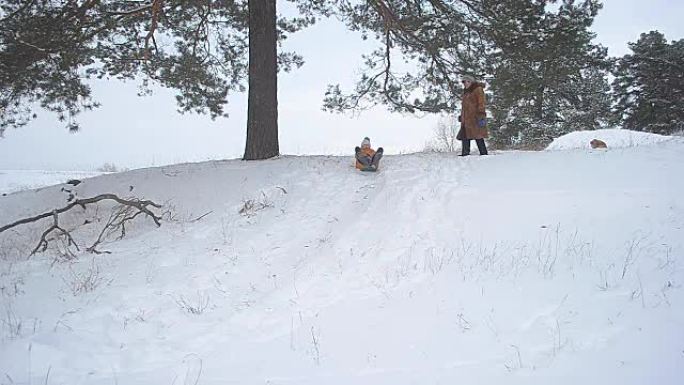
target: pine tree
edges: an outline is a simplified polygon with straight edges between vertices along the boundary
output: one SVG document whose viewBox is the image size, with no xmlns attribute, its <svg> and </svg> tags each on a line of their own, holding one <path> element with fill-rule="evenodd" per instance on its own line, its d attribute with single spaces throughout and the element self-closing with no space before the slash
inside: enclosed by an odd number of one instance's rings
<svg viewBox="0 0 684 385">
<path fill-rule="evenodd" d="M 250 88 L 253 102 L 245 159 L 273 157 L 278 151 L 277 114 L 263 111 L 277 109 L 275 94 L 277 69 L 288 71 L 303 64 L 302 58 L 294 53 L 284 52 L 277 53 L 277 44 L 289 35 L 314 22 L 313 12 L 319 8 L 315 1 L 300 4 L 301 16 L 289 19 L 275 17 L 275 1 L 219 0 L 152 0 L 137 2 L 119 0 L 109 1 L 87 0 L 81 1 L 9 0 L 0 5 L 0 131 L 8 127 L 23 125 L 35 117 L 35 104 L 54 112 L 74 130 L 78 129 L 75 117 L 80 111 L 98 106 L 92 99 L 87 78 L 139 79 L 143 93 L 149 93 L 151 85 L 175 89 L 179 112 L 207 113 L 213 118 L 227 116 L 225 109 L 228 93 L 245 91 L 244 81 L 251 76 Z M 259 32 L 252 37 L 249 33 L 249 25 L 256 25 Z M 248 67 L 248 54 L 254 57 Z"/>
<path fill-rule="evenodd" d="M 545 1 L 517 0 L 500 2 L 500 16 L 492 26 L 498 33 L 494 34 L 496 49 L 489 57 L 492 77 L 491 86 L 493 97 L 490 105 L 493 117 L 492 128 L 493 141 L 502 146 L 517 145 L 542 147 L 555 137 L 575 129 L 595 129 L 610 122 L 610 101 L 606 96 L 608 63 L 605 49 L 591 43 L 595 35 L 589 29 L 601 6 L 598 1 L 590 0 L 579 2 L 564 0 L 555 11 L 549 10 Z"/>
<path fill-rule="evenodd" d="M 668 43 L 663 34 L 657 31 L 653 31 L 641 35 L 637 42 L 629 44 L 632 54 L 628 54 L 619 59 L 616 67 L 613 88 L 617 100 L 615 108 L 615 112 L 620 115 L 624 128 L 664 134 L 669 134 L 684 129 L 684 74 L 684 39 Z"/>
<path fill-rule="evenodd" d="M 581 71 L 581 80 L 567 83 L 568 87 L 562 90 L 564 95 L 563 104 L 560 109 L 561 126 L 564 132 L 591 130 L 616 125 L 616 117 L 611 111 L 613 100 L 610 84 L 607 77 L 606 70 L 594 67 Z"/>
</svg>

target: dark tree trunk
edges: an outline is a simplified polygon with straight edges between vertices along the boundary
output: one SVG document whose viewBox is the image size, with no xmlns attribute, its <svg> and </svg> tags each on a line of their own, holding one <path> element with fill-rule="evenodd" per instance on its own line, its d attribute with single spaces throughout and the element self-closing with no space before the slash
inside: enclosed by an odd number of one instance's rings
<svg viewBox="0 0 684 385">
<path fill-rule="evenodd" d="M 536 113 L 536 118 L 537 118 L 539 122 L 544 122 L 544 109 L 543 105 L 544 99 L 544 95 L 545 87 L 540 85 L 537 91 L 535 106 L 537 110 Z"/>
<path fill-rule="evenodd" d="M 544 108 L 543 104 L 544 102 L 544 98 L 546 75 L 546 71 L 547 69 L 545 61 L 542 61 L 539 72 L 541 76 L 540 81 L 541 83 L 537 91 L 536 100 L 536 106 L 537 110 L 536 113 L 536 117 L 540 123 L 544 122 Z"/>
<path fill-rule="evenodd" d="M 277 46 L 276 23 L 276 0 L 249 0 L 248 4 L 249 12 L 249 78 L 247 136 L 244 159 L 249 160 L 266 159 L 279 155 L 277 93 Z"/>
</svg>

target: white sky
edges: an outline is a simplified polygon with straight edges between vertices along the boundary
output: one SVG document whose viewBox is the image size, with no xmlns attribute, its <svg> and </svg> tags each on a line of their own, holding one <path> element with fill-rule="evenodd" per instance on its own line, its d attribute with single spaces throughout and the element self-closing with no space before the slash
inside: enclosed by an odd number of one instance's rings
<svg viewBox="0 0 684 385">
<path fill-rule="evenodd" d="M 132 168 L 211 159 L 240 158 L 243 152 L 246 122 L 246 93 L 233 95 L 227 108 L 230 118 L 212 121 L 206 116 L 177 114 L 172 90 L 160 90 L 150 97 L 140 98 L 136 97 L 136 84 L 113 81 L 94 82 L 94 97 L 103 104 L 99 109 L 80 115 L 81 131 L 72 135 L 50 114 L 40 112 L 40 118 L 26 127 L 7 131 L 4 139 L 0 139 L 0 169 L 93 170 L 107 162 L 122 167 Z M 279 121 L 281 154 L 343 154 L 351 152 L 364 136 L 370 136 L 374 146 L 383 146 L 388 154 L 421 150 L 432 137 L 438 116 L 419 117 L 388 113 L 383 106 L 356 116 L 332 114 L 321 111 L 323 95 L 327 84 L 340 83 L 349 90 L 357 76 L 362 53 L 370 51 L 374 44 L 361 40 L 358 34 L 350 32 L 337 20 L 323 20 L 316 25 L 289 37 L 284 49 L 296 51 L 304 56 L 305 64 L 301 69 L 279 76 Z M 641 33 L 656 30 L 663 32 L 668 40 L 684 39 L 684 0 L 604 0 L 604 7 L 595 21 L 598 42 L 608 47 L 610 56 L 619 56 L 628 52 L 627 42 L 635 41 Z"/>
</svg>

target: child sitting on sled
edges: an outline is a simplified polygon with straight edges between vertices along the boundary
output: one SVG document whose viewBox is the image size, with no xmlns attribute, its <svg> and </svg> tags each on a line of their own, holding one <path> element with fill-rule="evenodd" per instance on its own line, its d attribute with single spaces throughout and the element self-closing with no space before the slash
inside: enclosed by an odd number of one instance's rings
<svg viewBox="0 0 684 385">
<path fill-rule="evenodd" d="M 366 137 L 362 140 L 361 147 L 355 147 L 356 168 L 362 171 L 368 171 L 375 172 L 379 167 L 379 163 L 383 155 L 384 149 L 381 147 L 376 151 L 371 148 L 370 138 Z"/>
</svg>

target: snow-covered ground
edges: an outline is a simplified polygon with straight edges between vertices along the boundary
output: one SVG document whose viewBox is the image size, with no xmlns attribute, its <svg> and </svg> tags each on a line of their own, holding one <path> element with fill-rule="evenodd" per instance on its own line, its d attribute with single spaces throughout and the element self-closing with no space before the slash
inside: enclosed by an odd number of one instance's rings
<svg viewBox="0 0 684 385">
<path fill-rule="evenodd" d="M 385 157 L 381 173 L 367 174 L 354 171 L 350 157 L 288 157 L 260 162 L 220 161 L 138 170 L 88 179 L 77 188 L 79 198 L 109 192 L 148 198 L 164 204 L 165 220 L 160 228 L 141 216 L 122 240 L 111 239 L 100 248 L 112 254 L 92 255 L 81 252 L 73 262 L 59 261 L 56 248 L 25 259 L 50 221 L 0 234 L 0 384 L 368 384 L 682 384 L 684 377 L 684 143 L 681 138 L 652 145 L 604 151 L 579 150 L 501 153 L 493 156 L 461 158 L 451 154 L 420 154 Z M 66 204 L 65 195 L 58 186 L 0 197 L 0 225 Z M 107 219 L 109 206 L 63 218 L 63 226 L 78 227 L 73 236 L 85 246 L 95 238 L 102 222 L 83 225 L 84 217 Z M 253 208 L 239 213 L 250 200 Z"/>
<path fill-rule="evenodd" d="M 80 179 L 92 177 L 103 174 L 102 172 L 76 171 L 53 171 L 31 170 L 0 170 L 0 194 L 5 194 L 48 186 L 57 184 L 64 183 L 71 179 Z"/>
<path fill-rule="evenodd" d="M 592 139 L 597 139 L 604 141 L 609 149 L 642 146 L 648 146 L 672 139 L 672 137 L 649 133 L 622 129 L 600 129 L 598 130 L 578 131 L 567 134 L 554 140 L 547 148 L 547 150 L 591 149 L 590 143 Z"/>
</svg>

